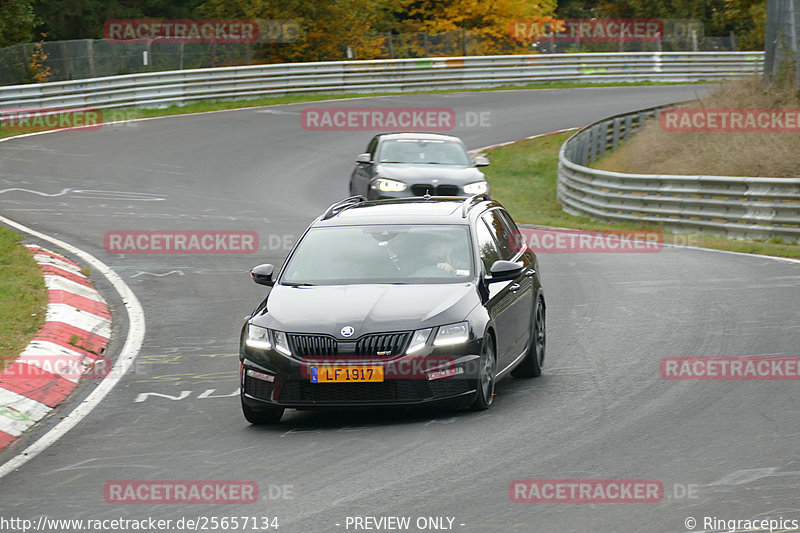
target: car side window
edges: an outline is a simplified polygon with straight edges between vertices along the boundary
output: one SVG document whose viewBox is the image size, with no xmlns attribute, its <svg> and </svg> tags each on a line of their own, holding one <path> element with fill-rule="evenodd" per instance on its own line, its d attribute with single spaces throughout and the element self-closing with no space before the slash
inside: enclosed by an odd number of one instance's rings
<svg viewBox="0 0 800 533">
<path fill-rule="evenodd" d="M 509 242 L 515 255 L 527 247 L 523 247 L 523 238 L 516 224 L 510 216 L 507 211 L 500 209 L 494 212 L 501 218 L 511 237 Z"/>
<path fill-rule="evenodd" d="M 510 260 L 514 257 L 515 253 L 512 249 L 512 234 L 504 221 L 500 218 L 498 209 L 494 209 L 482 215 L 482 218 L 488 227 L 497 244 L 500 254 L 500 258 L 506 260 Z"/>
<path fill-rule="evenodd" d="M 370 142 L 367 148 L 367 152 L 371 155 L 371 159 L 375 160 L 374 159 L 378 141 L 377 137 L 373 137 L 373 138 Z"/>
<path fill-rule="evenodd" d="M 500 259 L 500 252 L 499 252 L 493 236 L 489 229 L 483 220 L 479 220 L 476 225 L 476 237 L 478 245 L 479 254 L 484 266 L 484 272 L 489 274 L 492 264 L 496 261 Z"/>
</svg>

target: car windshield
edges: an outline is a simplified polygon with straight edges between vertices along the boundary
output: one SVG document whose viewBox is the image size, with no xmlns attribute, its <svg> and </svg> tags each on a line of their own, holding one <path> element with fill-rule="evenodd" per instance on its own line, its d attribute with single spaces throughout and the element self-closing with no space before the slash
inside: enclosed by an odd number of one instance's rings
<svg viewBox="0 0 800 533">
<path fill-rule="evenodd" d="M 291 257 L 280 280 L 282 285 L 326 285 L 364 283 L 436 283 L 463 282 L 471 277 L 473 271 L 471 247 L 467 226 L 433 225 L 371 225 L 367 226 L 345 226 L 313 228 L 304 236 Z"/>
<path fill-rule="evenodd" d="M 470 162 L 469 157 L 461 143 L 451 141 L 435 140 L 397 139 L 399 140 L 387 140 L 382 143 L 378 160 L 379 163 L 437 164 L 467 166 Z"/>
</svg>

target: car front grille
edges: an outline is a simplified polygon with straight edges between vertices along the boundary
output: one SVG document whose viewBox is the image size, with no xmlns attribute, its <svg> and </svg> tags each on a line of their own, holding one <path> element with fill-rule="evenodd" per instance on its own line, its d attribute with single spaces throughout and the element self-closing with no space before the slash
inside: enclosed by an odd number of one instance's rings
<svg viewBox="0 0 800 533">
<path fill-rule="evenodd" d="M 368 334 L 352 341 L 338 341 L 332 336 L 320 334 L 289 334 L 288 337 L 292 353 L 297 357 L 346 355 L 385 356 L 399 355 L 403 352 L 410 338 L 411 332 L 389 332 L 391 333 Z"/>
<path fill-rule="evenodd" d="M 356 355 L 378 355 L 382 356 L 397 355 L 403 352 L 409 339 L 410 332 L 403 332 L 399 333 L 392 333 L 363 336 L 356 341 Z"/>
<path fill-rule="evenodd" d="M 427 192 L 432 196 L 452 196 L 459 195 L 460 191 L 458 185 L 443 185 L 435 186 L 428 184 L 416 184 L 411 186 L 411 191 L 414 196 L 423 196 Z"/>
<path fill-rule="evenodd" d="M 409 402 L 418 401 L 422 398 L 417 392 L 413 382 L 409 380 L 388 380 L 383 382 L 367 383 L 311 383 L 307 381 L 290 381 L 285 383 L 280 395 L 279 401 L 283 403 L 296 404 L 326 403 L 333 404 L 364 404 L 396 401 Z"/>
<path fill-rule="evenodd" d="M 336 339 L 327 335 L 299 334 L 289 334 L 288 337 L 291 350 L 297 357 L 335 355 L 339 352 Z"/>
</svg>

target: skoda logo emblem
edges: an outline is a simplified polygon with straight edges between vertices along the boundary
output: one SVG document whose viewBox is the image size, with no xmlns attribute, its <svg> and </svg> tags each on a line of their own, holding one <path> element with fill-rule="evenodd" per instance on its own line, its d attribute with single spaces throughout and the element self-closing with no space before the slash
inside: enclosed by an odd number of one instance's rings
<svg viewBox="0 0 800 533">
<path fill-rule="evenodd" d="M 344 337 L 350 337 L 354 334 L 355 330 L 352 326 L 346 326 L 341 329 L 341 335 Z"/>
</svg>

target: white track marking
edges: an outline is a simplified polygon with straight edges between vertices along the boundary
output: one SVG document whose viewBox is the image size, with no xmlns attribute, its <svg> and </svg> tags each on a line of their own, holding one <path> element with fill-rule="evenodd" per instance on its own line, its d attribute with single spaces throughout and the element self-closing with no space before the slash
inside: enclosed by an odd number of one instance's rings
<svg viewBox="0 0 800 533">
<path fill-rule="evenodd" d="M 34 258 L 37 263 L 54 266 L 71 273 L 84 277 L 80 268 L 75 266 L 70 263 L 43 253 L 35 253 Z"/>
<path fill-rule="evenodd" d="M 111 321 L 107 319 L 67 304 L 59 303 L 49 303 L 47 310 L 46 321 L 61 322 L 98 336 L 110 339 L 111 335 Z"/>
<path fill-rule="evenodd" d="M 132 276 L 130 278 L 135 278 L 141 275 L 145 275 L 145 274 L 159 277 L 163 277 L 171 274 L 176 273 L 181 276 L 183 276 L 184 272 L 180 270 L 173 270 L 166 273 L 155 273 L 140 271 Z"/>
<path fill-rule="evenodd" d="M 78 352 L 48 341 L 33 340 L 14 361 L 14 363 L 27 364 L 39 368 L 43 368 L 47 371 L 75 383 L 79 381 L 82 373 L 77 373 L 75 369 L 86 369 L 94 360 Z"/>
<path fill-rule="evenodd" d="M 44 278 L 46 286 L 48 290 L 60 290 L 69 292 L 82 297 L 96 301 L 100 303 L 107 303 L 96 290 L 76 282 L 57 275 L 45 274 Z"/>
<path fill-rule="evenodd" d="M 25 192 L 41 196 L 48 197 L 56 197 L 64 195 L 70 192 L 72 189 L 67 188 L 63 189 L 60 193 L 50 194 L 34 190 L 27 189 L 21 188 L 11 188 L 7 189 L 0 190 L 0 194 L 11 192 Z M 16 138 L 15 136 L 10 138 Z M 5 139 L 0 139 L 1 141 Z"/>
<path fill-rule="evenodd" d="M 88 415 L 105 397 L 130 369 L 140 350 L 145 336 L 145 318 L 143 309 L 138 299 L 128 286 L 112 269 L 90 254 L 70 244 L 27 227 L 0 215 L 0 222 L 45 241 L 49 242 L 75 255 L 106 277 L 121 297 L 128 315 L 128 333 L 121 351 L 110 372 L 91 393 L 54 427 L 33 443 L 4 464 L 0 465 L 0 479 L 23 465 L 40 454 L 59 439 Z"/>
<path fill-rule="evenodd" d="M 16 437 L 20 436 L 24 431 L 48 414 L 51 410 L 50 407 L 42 403 L 5 389 L 0 389 L 0 430 Z M 13 416 L 18 413 L 19 416 Z"/>
</svg>

